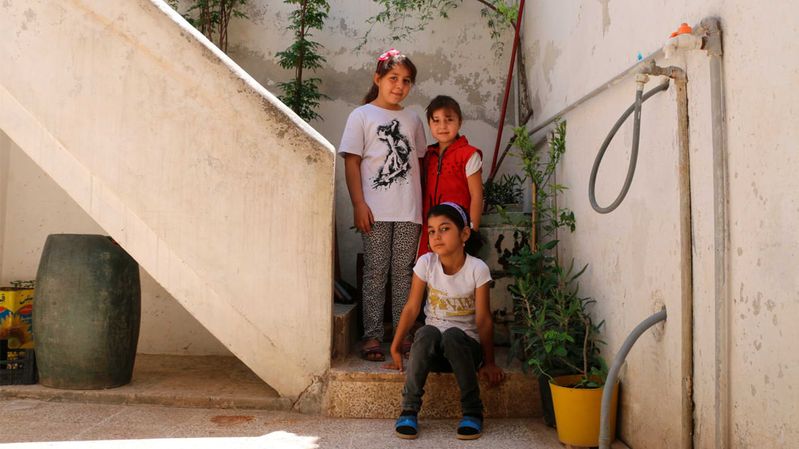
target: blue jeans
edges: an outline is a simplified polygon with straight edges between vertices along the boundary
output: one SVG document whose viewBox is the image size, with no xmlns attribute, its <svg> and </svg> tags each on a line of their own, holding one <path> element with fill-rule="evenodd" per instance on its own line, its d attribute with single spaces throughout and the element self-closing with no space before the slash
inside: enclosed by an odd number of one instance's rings
<svg viewBox="0 0 799 449">
<path fill-rule="evenodd" d="M 463 415 L 482 415 L 483 406 L 480 396 L 477 371 L 482 363 L 482 349 L 479 343 L 458 328 L 451 328 L 442 333 L 435 326 L 425 325 L 416 332 L 406 372 L 406 381 L 403 391 L 402 409 L 417 412 L 421 409 L 425 383 L 429 372 L 454 372 L 461 394 L 461 406 Z"/>
</svg>

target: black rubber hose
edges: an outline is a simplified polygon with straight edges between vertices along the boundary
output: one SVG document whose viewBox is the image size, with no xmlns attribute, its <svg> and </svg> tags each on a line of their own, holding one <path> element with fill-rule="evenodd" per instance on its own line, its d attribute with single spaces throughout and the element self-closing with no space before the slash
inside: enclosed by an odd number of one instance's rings
<svg viewBox="0 0 799 449">
<path fill-rule="evenodd" d="M 608 213 L 616 209 L 626 196 L 632 181 L 636 167 L 639 143 L 641 107 L 642 103 L 654 95 L 665 90 L 669 87 L 669 80 L 667 80 L 656 87 L 643 94 L 641 89 L 636 91 L 636 100 L 621 116 L 614 125 L 605 139 L 600 148 L 593 165 L 589 181 L 589 200 L 593 209 L 599 213 L 604 214 Z M 595 192 L 596 178 L 600 164 L 609 145 L 618 130 L 632 112 L 635 112 L 634 119 L 633 139 L 629 165 L 627 175 L 623 186 L 617 198 L 608 207 L 603 207 L 599 206 L 596 200 Z"/>
</svg>

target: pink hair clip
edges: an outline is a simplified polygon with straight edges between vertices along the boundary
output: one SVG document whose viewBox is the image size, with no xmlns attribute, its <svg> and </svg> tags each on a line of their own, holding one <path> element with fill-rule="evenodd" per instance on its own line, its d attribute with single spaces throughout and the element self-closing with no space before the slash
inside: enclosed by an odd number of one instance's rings
<svg viewBox="0 0 799 449">
<path fill-rule="evenodd" d="M 390 49 L 379 56 L 378 61 L 382 62 L 385 61 L 389 60 L 391 58 L 402 55 L 400 51 L 393 48 Z"/>
</svg>

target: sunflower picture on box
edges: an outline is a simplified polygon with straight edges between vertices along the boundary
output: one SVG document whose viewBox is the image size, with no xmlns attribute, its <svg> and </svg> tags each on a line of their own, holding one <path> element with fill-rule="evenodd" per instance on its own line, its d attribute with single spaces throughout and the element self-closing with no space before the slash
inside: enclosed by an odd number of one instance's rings
<svg viewBox="0 0 799 449">
<path fill-rule="evenodd" d="M 33 349 L 32 310 L 34 294 L 33 281 L 28 282 L 12 282 L 13 287 L 0 287 L 0 340 L 7 340 L 8 349 Z"/>
</svg>

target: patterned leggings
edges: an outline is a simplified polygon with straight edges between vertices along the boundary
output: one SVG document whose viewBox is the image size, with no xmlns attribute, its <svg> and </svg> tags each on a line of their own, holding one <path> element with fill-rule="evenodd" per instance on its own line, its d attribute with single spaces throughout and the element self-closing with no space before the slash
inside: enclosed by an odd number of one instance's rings
<svg viewBox="0 0 799 449">
<path fill-rule="evenodd" d="M 363 305 L 364 339 L 376 339 L 383 342 L 383 316 L 387 278 L 390 269 L 392 283 L 391 288 L 393 324 L 395 329 L 410 290 L 413 267 L 417 251 L 421 224 L 409 222 L 375 222 L 370 234 L 362 234 L 364 246 Z"/>
</svg>

